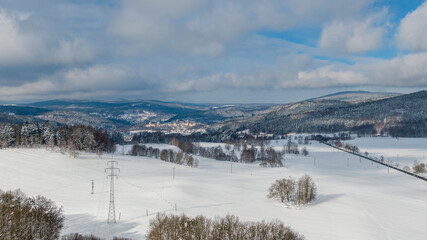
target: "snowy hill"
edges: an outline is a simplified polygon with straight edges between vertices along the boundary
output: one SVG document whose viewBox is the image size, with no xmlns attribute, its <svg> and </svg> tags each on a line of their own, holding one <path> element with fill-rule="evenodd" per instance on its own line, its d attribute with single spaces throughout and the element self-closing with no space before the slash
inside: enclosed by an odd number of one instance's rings
<svg viewBox="0 0 427 240">
<path fill-rule="evenodd" d="M 273 111 L 253 117 L 239 118 L 233 119 L 217 125 L 216 128 L 225 131 L 250 129 L 253 133 L 262 132 L 280 134 L 286 134 L 291 132 L 306 133 L 330 133 L 342 131 L 352 131 L 364 134 L 387 134 L 404 137 L 418 137 L 427 136 L 427 90 L 413 93 L 371 101 L 358 102 L 354 103 L 350 102 L 333 100 L 310 100 L 282 106 Z"/>
<path fill-rule="evenodd" d="M 339 92 L 311 99 L 309 100 L 334 100 L 350 102 L 361 102 L 377 100 L 393 97 L 398 96 L 403 94 L 396 93 L 380 92 L 358 91 L 342 91 L 344 92 Z"/>
<path fill-rule="evenodd" d="M 74 159 L 56 152 L 52 153 L 42 149 L 12 149 L 0 150 L 0 189 L 6 190 L 19 188 L 29 195 L 41 194 L 53 200 L 64 207 L 66 218 L 64 234 L 72 232 L 91 233 L 107 238 L 114 236 L 128 237 L 136 240 L 143 239 L 147 232 L 148 222 L 157 212 L 176 213 L 185 213 L 192 216 L 202 214 L 210 217 L 223 216 L 228 213 L 237 215 L 243 220 L 253 221 L 279 219 L 309 239 L 373 239 L 377 240 L 386 239 L 425 239 L 427 232 L 425 225 L 427 218 L 427 183 L 395 171 L 388 173 L 386 168 L 356 157 L 313 142 L 306 146 L 311 154 L 307 157 L 286 155 L 285 168 L 262 168 L 255 164 L 234 163 L 232 174 L 230 163 L 199 158 L 199 168 L 191 168 L 144 157 L 114 156 L 121 170 L 115 184 L 117 225 L 106 225 L 109 200 L 109 182 L 104 171 L 107 161 L 112 159 L 112 155 L 105 155 L 101 158 L 89 153 L 82 153 L 79 158 Z M 298 178 L 306 173 L 312 176 L 318 188 L 318 199 L 312 204 L 306 207 L 286 206 L 266 197 L 269 186 L 277 179 L 288 177 Z M 420 144 L 413 147 L 410 139 L 399 139 L 401 148 L 413 148 L 418 156 L 423 150 L 416 147 L 427 145 L 427 139 L 419 139 Z M 380 151 L 387 151 L 389 155 L 394 155 L 395 150 L 385 147 Z M 95 194 L 91 195 L 91 179 L 95 181 Z M 279 150 L 285 142 L 273 143 Z M 376 138 L 380 146 L 387 146 L 381 143 L 382 138 Z M 175 168 L 175 179 L 171 176 Z M 401 162 L 406 157 L 402 153 Z"/>
</svg>

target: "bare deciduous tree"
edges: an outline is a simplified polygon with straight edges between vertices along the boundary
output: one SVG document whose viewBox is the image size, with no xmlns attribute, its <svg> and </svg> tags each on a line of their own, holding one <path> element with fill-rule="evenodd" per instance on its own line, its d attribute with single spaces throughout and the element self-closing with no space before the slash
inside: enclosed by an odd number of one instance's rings
<svg viewBox="0 0 427 240">
<path fill-rule="evenodd" d="M 99 146 L 96 152 L 96 154 L 97 154 L 100 159 L 103 154 L 102 148 L 100 147 Z"/>
<path fill-rule="evenodd" d="M 1 239 L 15 240 L 32 239 L 40 239 L 53 240 L 58 239 L 65 218 L 62 214 L 62 208 L 58 208 L 53 201 L 42 196 L 32 197 L 28 197 L 19 190 L 3 192 L 0 189 L 0 235 Z"/>
<path fill-rule="evenodd" d="M 289 201 L 293 201 L 295 194 L 295 188 L 296 184 L 294 179 L 290 178 L 289 179 L 285 179 L 275 180 L 277 181 L 270 186 L 269 191 L 268 197 L 271 198 L 279 199 L 282 203 L 286 201 L 291 202 Z"/>
<path fill-rule="evenodd" d="M 305 175 L 298 179 L 297 186 L 295 201 L 296 205 L 302 205 L 310 203 L 310 202 L 316 198 L 317 192 L 317 188 L 314 182 L 310 176 L 306 174 Z"/>
<path fill-rule="evenodd" d="M 74 157 L 72 158 L 77 158 L 79 154 L 77 146 L 71 141 L 69 145 L 68 149 L 70 156 Z"/>
<path fill-rule="evenodd" d="M 55 142 L 54 135 L 51 135 L 48 140 L 46 144 L 46 148 L 48 151 L 52 151 L 53 152 L 55 148 Z"/>
<path fill-rule="evenodd" d="M 169 156 L 168 151 L 165 149 L 163 149 L 160 153 L 160 159 L 164 161 L 167 161 Z"/>
</svg>

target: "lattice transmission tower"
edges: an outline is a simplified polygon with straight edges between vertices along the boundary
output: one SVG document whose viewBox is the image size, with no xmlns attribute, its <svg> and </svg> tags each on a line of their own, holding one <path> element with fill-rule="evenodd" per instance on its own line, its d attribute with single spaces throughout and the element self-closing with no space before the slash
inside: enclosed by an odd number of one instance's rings
<svg viewBox="0 0 427 240">
<path fill-rule="evenodd" d="M 114 178 L 118 178 L 118 175 L 115 174 L 116 172 L 115 173 L 116 169 L 119 173 L 120 171 L 120 169 L 113 166 L 118 166 L 118 162 L 116 161 L 108 161 L 107 164 L 108 168 L 105 169 L 105 172 L 109 172 L 109 175 L 107 175 L 107 179 L 110 178 L 110 199 L 109 208 L 107 224 L 112 224 L 116 223 L 115 209 L 114 194 Z"/>
</svg>

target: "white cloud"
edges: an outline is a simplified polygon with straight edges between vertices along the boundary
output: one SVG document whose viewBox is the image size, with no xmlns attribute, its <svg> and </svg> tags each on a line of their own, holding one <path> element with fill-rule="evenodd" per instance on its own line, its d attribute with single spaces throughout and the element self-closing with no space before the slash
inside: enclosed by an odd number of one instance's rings
<svg viewBox="0 0 427 240">
<path fill-rule="evenodd" d="M 155 50 L 168 51 L 172 50 L 181 54 L 217 56 L 223 53 L 228 45 L 248 35 L 263 30 L 283 31 L 298 27 L 312 26 L 321 24 L 332 19 L 350 19 L 360 15 L 361 11 L 374 2 L 374 0 L 268 0 L 260 2 L 255 0 L 241 0 L 237 1 L 219 0 L 210 0 L 198 1 L 194 0 L 178 1 L 173 0 L 147 1 L 126 0 L 122 2 L 121 9 L 112 21 L 109 28 L 110 34 L 121 37 L 123 41 L 121 50 L 125 53 L 135 53 L 139 50 L 150 51 Z"/>
<path fill-rule="evenodd" d="M 334 53 L 345 54 L 350 54 L 361 53 L 372 50 L 377 50 L 382 47 L 383 37 L 386 31 L 386 27 L 382 21 L 385 15 L 385 12 L 379 13 L 360 21 L 350 20 L 352 21 L 336 21 L 326 25 L 323 29 L 319 43 L 320 47 Z"/>
<path fill-rule="evenodd" d="M 33 56 L 32 57 L 33 48 L 36 48 L 40 41 L 39 39 L 31 35 L 26 34 L 19 31 L 19 22 L 28 19 L 28 14 L 25 18 L 21 15 L 9 13 L 5 9 L 0 9 L 0 64 L 12 64 L 18 62 L 26 61 L 30 60 Z"/>
<path fill-rule="evenodd" d="M 424 66 L 427 66 L 427 53 L 415 53 L 413 54 L 409 54 L 404 56 L 400 56 L 390 60 L 383 60 L 376 63 L 370 65 L 364 66 L 361 69 L 370 80 L 369 85 L 381 85 L 385 86 L 389 85 L 406 87 L 411 86 L 417 87 L 418 86 L 427 87 L 427 68 Z"/>
<path fill-rule="evenodd" d="M 77 38 L 69 41 L 60 41 L 58 45 L 52 48 L 51 52 L 46 51 L 45 56 L 45 62 L 50 63 L 71 64 L 81 62 L 88 62 L 94 59 L 98 53 L 97 48 L 91 44 L 81 39 Z"/>
<path fill-rule="evenodd" d="M 296 80 L 283 83 L 282 86 L 292 86 L 313 88 L 322 87 L 349 86 L 358 86 L 411 87 L 427 87 L 427 70 L 425 67 L 427 64 L 427 53 L 419 53 L 417 54 L 411 54 L 394 58 L 390 60 L 379 60 L 375 63 L 367 64 L 356 64 L 352 66 L 334 64 L 308 71 L 299 72 Z"/>
<path fill-rule="evenodd" d="M 136 73 L 128 67 L 109 65 L 96 65 L 85 68 L 75 68 L 63 71 L 47 77 L 43 77 L 33 82 L 26 83 L 16 86 L 0 86 L 0 100 L 8 100 L 34 98 L 44 98 L 46 94 L 54 97 L 72 95 L 77 92 L 85 92 L 96 95 L 96 91 L 108 91 L 111 93 L 117 93 L 123 90 L 134 90 L 143 89 L 144 85 L 137 86 L 135 81 Z"/>
<path fill-rule="evenodd" d="M 143 78 L 149 77 L 136 72 L 129 67 L 113 65 L 96 65 L 85 68 L 75 68 L 42 78 L 32 83 L 27 83 L 12 87 L 0 87 L 0 100 L 48 99 L 62 97 L 101 97 L 115 96 L 119 97 L 128 96 L 157 96 L 165 94 L 175 96 L 182 94 L 212 93 L 225 90 L 237 93 L 241 91 L 251 90 L 255 92 L 259 91 L 281 89 L 317 89 L 335 87 L 427 87 L 427 53 L 418 53 L 399 57 L 389 60 L 380 60 L 349 65 L 336 63 L 331 64 L 326 61 L 317 60 L 305 55 L 292 55 L 280 57 L 274 66 L 268 70 L 263 69 L 245 72 L 234 72 L 236 71 L 214 73 L 199 69 L 197 74 L 188 74 L 189 69 L 198 69 L 186 66 L 171 70 L 172 81 L 151 83 Z M 292 65 L 291 58 L 296 60 Z"/>
<path fill-rule="evenodd" d="M 425 2 L 414 11 L 406 15 L 404 19 L 401 21 L 396 38 L 399 45 L 404 48 L 409 49 L 413 51 L 423 51 L 427 50 L 427 2 Z"/>
<path fill-rule="evenodd" d="M 307 88 L 311 89 L 337 87 L 364 87 L 368 86 L 375 87 L 379 86 L 386 87 L 427 87 L 427 53 L 403 55 L 390 60 L 365 61 L 352 65 L 333 63 L 313 59 L 305 55 L 296 55 L 284 56 L 279 59 L 274 69 L 257 71 L 250 73 L 227 72 L 223 73 L 214 73 L 208 74 L 184 81 L 176 80 L 164 85 L 164 92 L 212 92 L 221 89 L 235 89 L 235 91 L 240 91 L 237 89 L 252 89 L 256 90 L 277 89 L 286 89 Z M 292 64 L 290 59 L 296 59 Z"/>
<path fill-rule="evenodd" d="M 359 72 L 342 70 L 340 71 L 334 71 L 332 66 L 328 66 L 319 68 L 312 71 L 304 72 L 299 72 L 296 80 L 292 81 L 288 81 L 282 82 L 281 87 L 302 87 L 317 88 L 328 87 L 345 86 L 362 85 L 366 84 L 367 80 L 365 76 Z"/>
<path fill-rule="evenodd" d="M 193 91 L 198 92 L 211 92 L 220 89 L 237 89 L 241 88 L 250 89 L 255 89 L 274 88 L 274 73 L 268 72 L 260 72 L 252 74 L 241 74 L 233 72 L 228 72 L 226 73 L 220 73 L 210 74 L 193 79 L 185 81 L 171 81 L 164 85 L 162 91 L 169 92 L 189 92 Z"/>
<path fill-rule="evenodd" d="M 23 85 L 13 87 L 1 86 L 0 87 L 0 99 L 5 100 L 13 100 L 22 98 L 26 100 L 25 96 L 31 95 L 35 94 L 40 95 L 44 94 L 57 90 L 53 83 L 49 81 L 45 80 L 39 80 L 39 81 L 22 84 Z"/>
<path fill-rule="evenodd" d="M 122 0 L 119 8 L 100 3 L 104 8 L 98 9 L 98 3 L 93 3 L 93 10 L 80 14 L 85 4 L 71 3 L 55 9 L 64 9 L 59 12 L 36 9 L 30 14 L 0 9 L 0 100 L 40 98 L 113 96 L 126 97 L 130 94 L 147 93 L 151 95 L 132 95 L 144 98 L 154 96 L 200 95 L 222 91 L 240 94 L 242 89 L 252 92 L 301 88 L 324 89 L 331 87 L 374 86 L 427 86 L 426 75 L 427 56 L 423 54 L 411 54 L 388 60 L 348 57 L 342 55 L 361 53 L 382 48 L 383 35 L 388 33 L 387 11 L 370 8 L 375 0 L 234 0 Z M 422 31 L 425 18 L 415 20 L 410 13 L 398 28 L 401 34 L 408 27 L 417 27 L 417 31 L 412 29 L 414 36 L 407 34 L 400 44 L 415 51 L 426 49 Z M 320 26 L 324 27 L 317 47 L 285 41 L 267 32 L 278 33 L 292 29 L 309 31 Z M 355 61 L 355 65 L 341 64 L 333 60 L 318 60 L 338 57 L 342 60 Z M 97 58 L 98 50 L 102 51 L 103 58 Z M 100 14 L 94 18 L 90 18 L 91 13 Z M 425 4 L 413 13 L 426 8 Z M 312 43 L 318 39 L 307 39 Z M 120 55 L 124 52 L 132 55 Z"/>
<path fill-rule="evenodd" d="M 58 81 L 63 89 L 68 91 L 77 90 L 84 90 L 89 91 L 103 89 L 117 89 L 130 88 L 133 86 L 129 86 L 130 81 L 134 79 L 134 72 L 130 68 L 122 66 L 102 65 L 96 65 L 84 69 L 76 68 L 66 71 L 55 76 L 55 81 Z"/>
<path fill-rule="evenodd" d="M 63 40 L 59 42 L 50 43 L 49 36 L 44 36 L 41 34 L 37 34 L 35 30 L 31 31 L 27 31 L 20 26 L 26 21 L 31 21 L 31 15 L 27 13 L 17 13 L 8 11 L 0 8 L 0 65 L 7 66 L 18 65 L 22 64 L 26 65 L 55 64 L 67 64 L 88 61 L 94 59 L 97 53 L 96 49 L 91 45 L 80 39 L 74 39 L 70 41 Z"/>
</svg>

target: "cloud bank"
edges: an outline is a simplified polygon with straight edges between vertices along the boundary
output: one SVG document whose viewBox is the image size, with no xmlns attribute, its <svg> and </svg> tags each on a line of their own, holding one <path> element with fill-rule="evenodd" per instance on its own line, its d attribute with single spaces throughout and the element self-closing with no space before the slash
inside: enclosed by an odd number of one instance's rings
<svg viewBox="0 0 427 240">
<path fill-rule="evenodd" d="M 176 100 L 204 95 L 208 101 L 216 102 L 222 97 L 230 99 L 230 94 L 239 102 L 260 99 L 265 100 L 265 92 L 318 90 L 356 88 L 371 89 L 385 87 L 412 88 L 427 88 L 427 32 L 427 2 L 403 14 L 401 19 L 392 18 L 396 15 L 387 5 L 379 6 L 376 0 L 267 0 L 263 1 L 247 0 L 232 1 L 220 0 L 182 0 L 64 1 L 45 0 L 39 3 L 17 0 L 5 0 L 0 6 L 0 93 L 0 102 L 28 101 L 57 98 L 150 98 Z M 277 99 L 276 94 L 270 101 L 290 101 L 286 99 Z M 244 90 L 254 94 L 240 95 Z"/>
</svg>

